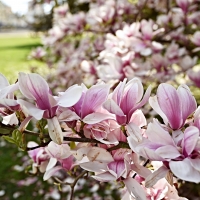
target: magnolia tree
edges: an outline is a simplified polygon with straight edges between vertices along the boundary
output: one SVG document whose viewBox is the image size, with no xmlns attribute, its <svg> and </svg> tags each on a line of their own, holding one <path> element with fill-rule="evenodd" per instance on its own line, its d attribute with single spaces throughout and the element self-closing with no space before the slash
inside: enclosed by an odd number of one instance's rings
<svg viewBox="0 0 200 200">
<path fill-rule="evenodd" d="M 4 76 L 0 74 L 0 114 L 2 118 L 0 128 L 8 131 L 0 134 L 6 140 L 17 145 L 20 149 L 27 151 L 32 160 L 32 168 L 30 172 L 35 176 L 42 172 L 44 181 L 52 180 L 60 187 L 71 187 L 69 199 L 75 199 L 76 183 L 86 177 L 91 177 L 98 182 L 108 182 L 120 192 L 120 198 L 124 200 L 131 199 L 141 200 L 182 199 L 177 192 L 181 181 L 200 183 L 200 110 L 189 88 L 192 82 L 199 87 L 200 83 L 199 71 L 192 71 L 198 69 L 200 40 L 200 9 L 198 0 L 172 0 L 156 1 L 144 0 L 136 2 L 121 0 L 96 1 L 78 0 L 76 5 L 84 3 L 89 5 L 87 12 L 72 12 L 67 3 L 57 8 L 55 3 L 60 1 L 44 1 L 48 3 L 54 2 L 54 25 L 43 39 L 44 46 L 38 48 L 31 53 L 31 57 L 47 63 L 52 73 L 45 79 L 36 73 L 26 74 L 20 72 L 17 83 L 10 85 Z M 33 130 L 27 130 L 30 123 L 34 125 Z M 96 199 L 101 198 L 95 193 L 92 198 Z M 35 136 L 34 142 L 30 139 L 29 135 Z"/>
<path fill-rule="evenodd" d="M 180 85 L 177 89 L 166 83 L 159 84 L 156 95 L 150 97 L 151 93 L 151 86 L 144 92 L 143 86 L 139 78 L 134 78 L 129 81 L 125 79 L 112 91 L 109 85 L 103 82 L 99 82 L 88 89 L 84 84 L 71 86 L 66 91 L 60 92 L 54 97 L 46 81 L 38 74 L 31 74 L 19 73 L 18 82 L 10 85 L 4 76 L 0 75 L 1 91 L 0 89 L 1 114 L 2 118 L 1 127 L 12 130 L 12 134 L 1 133 L 1 136 L 11 143 L 15 143 L 18 147 L 28 152 L 33 161 L 32 174 L 39 172 L 44 173 L 44 181 L 54 177 L 59 184 L 67 184 L 71 186 L 71 192 L 70 199 L 72 199 L 75 185 L 79 178 L 90 175 L 99 182 L 117 182 L 123 185 L 122 199 L 135 199 L 139 200 L 152 199 L 186 199 L 178 195 L 175 185 L 178 179 L 196 183 L 200 183 L 200 175 L 199 171 L 200 161 L 200 110 L 187 85 Z M 73 182 L 65 182 L 61 175 L 57 176 L 60 171 L 64 173 L 73 172 L 78 166 L 83 169 Z M 161 120 L 155 118 L 148 122 L 141 108 L 149 103 L 154 111 L 160 116 Z M 33 118 L 36 122 L 39 132 L 35 132 L 26 130 L 27 125 Z M 41 142 L 37 143 L 31 141 L 27 142 L 27 138 L 29 134 L 39 138 Z M 19 90 L 22 96 L 14 96 L 14 92 Z"/>
<path fill-rule="evenodd" d="M 157 85 L 163 82 L 170 81 L 175 84 L 186 83 L 190 80 L 200 87 L 199 72 L 194 71 L 198 63 L 200 42 L 200 32 L 199 30 L 200 20 L 199 0 L 168 0 L 158 1 L 144 0 L 132 2 L 127 0 L 110 0 L 106 1 L 98 0 L 94 1 L 80 0 L 76 3 L 90 2 L 88 12 L 71 13 L 68 4 L 58 7 L 54 9 L 54 23 L 53 27 L 43 39 L 44 46 L 38 48 L 32 52 L 31 57 L 45 62 L 51 68 L 56 67 L 56 71 L 51 73 L 47 78 L 51 88 L 57 91 L 60 86 L 62 89 L 77 83 L 84 83 L 89 86 L 93 85 L 100 79 L 113 85 L 125 78 L 131 79 L 134 77 L 140 77 L 144 85 L 153 81 Z M 54 77 L 59 76 L 59 83 Z"/>
</svg>

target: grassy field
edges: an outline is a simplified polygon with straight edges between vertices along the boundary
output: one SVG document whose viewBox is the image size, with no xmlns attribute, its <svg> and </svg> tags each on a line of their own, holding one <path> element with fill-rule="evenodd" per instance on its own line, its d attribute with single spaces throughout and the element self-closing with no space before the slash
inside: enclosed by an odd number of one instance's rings
<svg viewBox="0 0 200 200">
<path fill-rule="evenodd" d="M 4 35 L 0 35 L 0 73 L 4 74 L 13 84 L 16 81 L 18 74 L 19 71 L 28 72 L 30 68 L 30 66 L 37 66 L 41 65 L 40 63 L 32 60 L 27 59 L 29 54 L 32 49 L 36 47 L 41 45 L 39 37 L 32 37 L 28 34 L 24 35 L 10 35 L 2 34 Z"/>
</svg>

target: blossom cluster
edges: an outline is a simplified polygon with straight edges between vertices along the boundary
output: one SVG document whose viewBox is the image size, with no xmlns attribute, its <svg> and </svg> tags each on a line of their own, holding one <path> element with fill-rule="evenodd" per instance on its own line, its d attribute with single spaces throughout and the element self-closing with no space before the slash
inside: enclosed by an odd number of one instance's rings
<svg viewBox="0 0 200 200">
<path fill-rule="evenodd" d="M 46 62 L 51 68 L 56 66 L 56 73 L 48 76 L 48 82 L 51 83 L 50 88 L 56 88 L 70 86 L 76 83 L 84 83 L 90 86 L 96 83 L 100 79 L 114 85 L 117 81 L 123 81 L 124 78 L 132 79 L 134 77 L 140 77 L 145 84 L 152 81 L 159 84 L 161 81 L 186 82 L 190 80 L 197 86 L 200 86 L 199 72 L 194 71 L 198 62 L 200 42 L 200 34 L 199 30 L 200 20 L 199 1 L 195 0 L 157 1 L 145 0 L 133 2 L 125 0 L 109 0 L 107 1 L 97 0 L 89 3 L 89 10 L 86 12 L 71 13 L 68 4 L 63 5 L 54 9 L 54 23 L 53 27 L 43 39 L 44 46 L 37 49 L 32 53 L 32 57 Z M 58 83 L 53 77 L 59 76 L 60 82 Z M 89 1 L 77 1 L 80 3 Z M 179 79 L 186 76 L 186 79 Z"/>
<path fill-rule="evenodd" d="M 29 132 L 26 129 L 29 122 L 34 119 L 39 122 L 46 120 L 46 125 L 43 130 L 43 133 L 39 134 L 41 141 L 39 145 L 34 142 L 28 142 L 26 150 L 29 150 L 29 154 L 33 161 L 32 169 L 32 173 L 39 171 L 44 174 L 43 179 L 46 180 L 56 176 L 56 173 L 60 171 L 66 173 L 78 166 L 84 169 L 82 176 L 86 172 L 92 172 L 95 180 L 102 182 L 110 182 L 114 181 L 123 183 L 125 188 L 124 199 L 134 199 L 138 200 L 153 199 L 186 199 L 179 196 L 175 186 L 176 180 L 174 176 L 181 180 L 197 183 L 200 183 L 200 110 L 187 85 L 180 85 L 177 89 L 167 83 L 161 83 L 158 87 L 155 95 L 151 95 L 151 86 L 148 87 L 145 92 L 141 80 L 136 77 L 130 80 L 124 79 L 112 90 L 109 84 L 102 82 L 102 81 L 88 88 L 83 84 L 79 85 L 73 85 L 63 92 L 59 92 L 57 96 L 53 95 L 46 81 L 40 75 L 32 73 L 31 74 L 19 73 L 18 80 L 15 84 L 10 85 L 4 76 L 0 74 L 0 114 L 3 119 L 2 124 L 10 127 L 15 125 L 17 128 L 11 138 L 6 135 L 5 140 L 18 142 L 21 133 L 24 139 Z M 153 111 L 158 114 L 148 123 L 144 114 L 142 108 L 149 103 Z M 22 95 L 14 96 L 15 91 L 20 91 Z M 23 138 L 20 142 L 24 142 Z M 160 120 L 156 116 L 159 116 Z"/>
</svg>

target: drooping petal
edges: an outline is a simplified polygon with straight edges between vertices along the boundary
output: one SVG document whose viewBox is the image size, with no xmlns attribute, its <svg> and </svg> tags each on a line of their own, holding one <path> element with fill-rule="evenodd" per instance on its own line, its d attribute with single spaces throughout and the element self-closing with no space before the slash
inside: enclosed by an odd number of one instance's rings
<svg viewBox="0 0 200 200">
<path fill-rule="evenodd" d="M 150 188 L 148 187 L 153 187 L 157 182 L 158 181 L 166 176 L 166 175 L 169 170 L 168 168 L 163 165 L 162 167 L 161 167 L 157 170 L 150 174 L 145 180 L 145 187 Z"/>
<path fill-rule="evenodd" d="M 82 87 L 77 85 L 76 85 L 69 87 L 62 95 L 62 96 L 58 98 L 58 102 L 57 105 L 64 107 L 70 107 L 74 105 L 78 102 L 81 97 L 82 93 Z"/>
<path fill-rule="evenodd" d="M 146 200 L 146 195 L 143 188 L 141 186 L 136 180 L 130 177 L 128 178 L 123 181 L 126 186 L 129 193 L 129 194 L 137 200 Z"/>
<path fill-rule="evenodd" d="M 159 85 L 157 92 L 157 96 L 159 105 L 161 109 L 165 114 L 167 117 L 169 121 L 170 127 L 173 129 L 179 129 L 181 126 L 183 122 L 182 118 L 182 114 L 181 101 L 175 88 L 169 84 L 163 83 Z"/>
<path fill-rule="evenodd" d="M 46 172 L 47 171 L 53 168 L 56 164 L 57 163 L 57 159 L 52 157 L 53 158 L 50 158 L 49 162 L 46 168 Z"/>
<path fill-rule="evenodd" d="M 191 164 L 190 160 L 187 158 L 182 161 L 171 161 L 169 162 L 169 166 L 174 175 L 181 179 L 182 180 L 188 181 L 196 183 L 199 183 L 200 181 L 200 172 L 195 169 Z"/>
<path fill-rule="evenodd" d="M 114 161 L 114 160 L 111 154 L 105 149 L 98 147 L 92 147 L 88 153 L 87 156 L 90 161 L 91 161 L 107 162 L 108 163 Z"/>
<path fill-rule="evenodd" d="M 60 125 L 56 116 L 50 119 L 47 119 L 48 125 L 49 135 L 52 140 L 53 141 L 58 144 L 60 144 L 58 145 L 62 144 L 63 140 L 63 135 Z"/>
<path fill-rule="evenodd" d="M 51 170 L 46 171 L 43 177 L 44 182 L 45 181 L 52 177 L 56 172 L 62 169 L 62 167 L 60 166 L 56 166 L 56 167 L 49 169 Z"/>
<path fill-rule="evenodd" d="M 94 176 L 90 176 L 97 180 L 101 182 L 105 182 L 112 181 L 116 180 L 116 177 L 114 176 L 109 172 L 103 172 L 105 173 L 101 173 Z"/>
<path fill-rule="evenodd" d="M 98 84 L 100 85 L 95 85 L 90 88 L 86 93 L 83 101 L 82 108 L 82 116 L 80 117 L 84 118 L 87 115 L 92 113 L 100 107 L 106 100 L 107 99 L 110 87 L 108 85 L 104 84 Z"/>
<path fill-rule="evenodd" d="M 188 86 L 186 85 L 182 85 L 178 87 L 177 91 L 181 100 L 182 110 L 183 123 L 184 123 L 188 116 L 193 113 L 196 109 L 197 108 L 197 104 L 195 99 L 192 95 Z"/>
<path fill-rule="evenodd" d="M 197 141 L 199 137 L 199 129 L 194 126 L 191 126 L 187 128 L 186 129 L 184 133 L 184 137 L 182 141 L 183 153 L 186 156 L 190 155 L 194 149 L 197 143 Z"/>
<path fill-rule="evenodd" d="M 17 101 L 20 105 L 23 110 L 25 110 L 25 112 L 29 114 L 29 115 L 34 117 L 35 119 L 40 120 L 43 116 L 44 112 L 45 111 L 38 108 L 34 105 L 31 103 L 25 101 L 21 99 L 18 99 Z"/>
<path fill-rule="evenodd" d="M 85 162 L 80 164 L 80 167 L 88 171 L 100 173 L 100 172 L 104 172 L 107 171 L 107 163 L 102 163 L 98 161 L 95 161 L 91 162 Z"/>
</svg>

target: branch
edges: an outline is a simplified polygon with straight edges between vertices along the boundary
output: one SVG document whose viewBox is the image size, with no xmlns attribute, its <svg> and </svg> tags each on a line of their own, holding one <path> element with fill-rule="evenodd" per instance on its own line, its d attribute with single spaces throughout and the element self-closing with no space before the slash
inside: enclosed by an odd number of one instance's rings
<svg viewBox="0 0 200 200">
<path fill-rule="evenodd" d="M 77 178 L 76 177 L 74 181 L 71 185 L 71 189 L 70 200 L 73 200 L 74 188 L 79 179 L 83 177 L 86 173 L 89 173 L 87 171 L 83 171 Z"/>
</svg>

